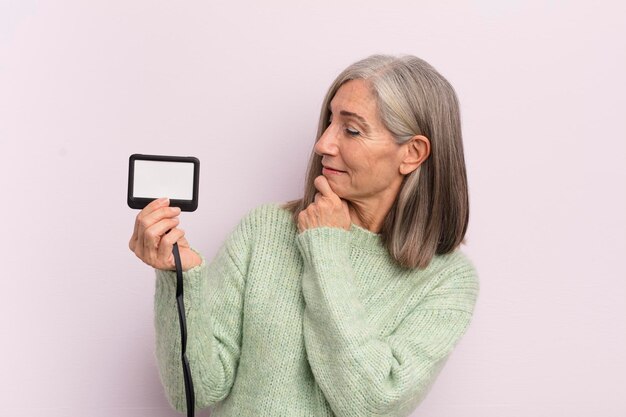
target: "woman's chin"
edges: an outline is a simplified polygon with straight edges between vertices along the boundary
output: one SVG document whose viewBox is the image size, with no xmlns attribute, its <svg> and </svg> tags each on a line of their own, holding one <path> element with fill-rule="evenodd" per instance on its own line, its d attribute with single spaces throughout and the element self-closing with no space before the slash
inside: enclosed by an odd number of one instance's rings
<svg viewBox="0 0 626 417">
<path fill-rule="evenodd" d="M 329 181 L 328 182 L 331 189 L 335 194 L 341 198 L 343 198 L 343 194 L 342 190 L 329 179 Z"/>
</svg>

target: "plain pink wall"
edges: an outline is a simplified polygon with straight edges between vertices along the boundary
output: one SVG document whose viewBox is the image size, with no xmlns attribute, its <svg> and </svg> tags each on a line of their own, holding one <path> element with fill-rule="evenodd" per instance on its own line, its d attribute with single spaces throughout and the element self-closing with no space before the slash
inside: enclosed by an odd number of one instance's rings
<svg viewBox="0 0 626 417">
<path fill-rule="evenodd" d="M 136 212 L 125 206 L 127 163 L 130 153 L 193 155 L 202 160 L 200 209 L 181 218 L 191 243 L 210 259 L 239 218 L 259 203 L 298 198 L 323 96 L 332 79 L 348 64 L 373 53 L 410 53 L 424 58 L 441 71 L 455 87 L 461 100 L 471 205 L 467 252 L 480 270 L 481 292 L 472 326 L 451 357 L 427 398 L 413 416 L 465 417 L 626 415 L 626 305 L 626 275 L 621 261 L 626 257 L 626 150 L 624 128 L 626 109 L 626 34 L 623 3 L 516 1 L 350 1 L 322 0 L 299 5 L 288 0 L 224 4 L 214 1 L 68 1 L 0 0 L 0 183 L 1 187 L 0 416 L 178 416 L 167 404 L 158 376 L 154 356 L 153 307 L 154 273 L 127 249 Z"/>
</svg>

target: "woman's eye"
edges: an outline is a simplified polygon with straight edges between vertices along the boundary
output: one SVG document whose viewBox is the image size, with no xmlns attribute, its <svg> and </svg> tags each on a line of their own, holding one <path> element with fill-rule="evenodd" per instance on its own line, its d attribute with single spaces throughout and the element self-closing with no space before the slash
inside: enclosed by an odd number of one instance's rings
<svg viewBox="0 0 626 417">
<path fill-rule="evenodd" d="M 352 136 L 356 136 L 360 134 L 360 132 L 351 128 L 346 128 L 346 132 L 350 135 Z"/>
</svg>

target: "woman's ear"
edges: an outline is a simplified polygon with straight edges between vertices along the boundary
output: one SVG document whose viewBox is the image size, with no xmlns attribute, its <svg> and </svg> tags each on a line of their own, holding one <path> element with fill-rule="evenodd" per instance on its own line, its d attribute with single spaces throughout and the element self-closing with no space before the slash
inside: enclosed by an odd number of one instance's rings
<svg viewBox="0 0 626 417">
<path fill-rule="evenodd" d="M 405 175 L 409 174 L 415 170 L 427 159 L 430 154 L 430 142 L 428 138 L 422 135 L 416 135 L 403 145 L 405 149 L 405 155 L 401 162 L 399 169 L 401 174 Z"/>
</svg>

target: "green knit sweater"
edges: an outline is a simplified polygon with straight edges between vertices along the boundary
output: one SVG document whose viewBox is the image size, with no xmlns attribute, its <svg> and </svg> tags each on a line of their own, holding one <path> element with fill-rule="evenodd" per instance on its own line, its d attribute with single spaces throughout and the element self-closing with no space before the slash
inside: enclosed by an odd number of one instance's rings
<svg viewBox="0 0 626 417">
<path fill-rule="evenodd" d="M 290 213 L 274 202 L 252 209 L 230 234 L 210 264 L 206 262 L 184 273 L 184 296 L 188 333 L 187 351 L 195 389 L 196 408 L 212 407 L 212 417 L 307 416 L 408 416 L 421 402 L 456 344 L 469 327 L 479 288 L 476 270 L 466 256 L 457 249 L 453 253 L 435 256 L 426 269 L 403 269 L 391 258 L 378 235 L 353 224 L 350 230 L 328 227 L 313 228 L 299 233 Z M 171 405 L 182 413 L 186 410 L 180 351 L 180 333 L 175 298 L 175 272 L 157 270 L 155 296 L 156 355 L 160 377 Z"/>
</svg>

